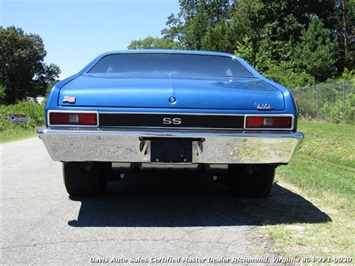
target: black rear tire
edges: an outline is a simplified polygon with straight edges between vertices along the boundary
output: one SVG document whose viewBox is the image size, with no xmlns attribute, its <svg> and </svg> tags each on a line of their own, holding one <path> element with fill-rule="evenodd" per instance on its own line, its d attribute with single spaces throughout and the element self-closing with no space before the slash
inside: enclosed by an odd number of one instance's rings
<svg viewBox="0 0 355 266">
<path fill-rule="evenodd" d="M 63 163 L 63 172 L 64 182 L 67 192 L 72 196 L 90 196 L 102 194 L 106 188 L 108 180 L 107 170 L 107 166 L 103 163 L 94 163 L 89 171 L 86 171 L 80 167 L 84 164 L 80 162 L 71 162 L 69 163 Z"/>
<path fill-rule="evenodd" d="M 275 172 L 275 166 L 265 165 L 246 166 L 242 165 L 229 165 L 229 179 L 231 191 L 234 196 L 240 197 L 263 198 L 268 197 L 271 192 L 274 180 Z"/>
</svg>

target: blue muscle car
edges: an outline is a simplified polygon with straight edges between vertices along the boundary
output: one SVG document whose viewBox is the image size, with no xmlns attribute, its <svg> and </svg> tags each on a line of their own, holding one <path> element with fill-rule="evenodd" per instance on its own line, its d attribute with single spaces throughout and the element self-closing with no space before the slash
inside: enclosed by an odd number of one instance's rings
<svg viewBox="0 0 355 266">
<path fill-rule="evenodd" d="M 222 168 L 233 193 L 238 196 L 267 197 L 271 191 L 276 167 L 288 163 L 303 138 L 303 134 L 297 131 L 297 115 L 295 103 L 289 91 L 282 86 L 263 77 L 242 59 L 230 54 L 200 51 L 150 50 L 131 50 L 106 53 L 96 58 L 81 71 L 55 85 L 48 98 L 46 108 L 46 126 L 38 130 L 39 136 L 43 141 L 52 159 L 63 162 L 63 172 L 66 189 L 70 195 L 90 195 L 103 193 L 108 181 L 113 175 L 113 164 L 122 164 L 126 170 L 134 169 L 138 170 L 171 166 L 185 168 L 195 168 L 209 173 L 217 179 L 214 169 L 219 174 Z"/>
</svg>

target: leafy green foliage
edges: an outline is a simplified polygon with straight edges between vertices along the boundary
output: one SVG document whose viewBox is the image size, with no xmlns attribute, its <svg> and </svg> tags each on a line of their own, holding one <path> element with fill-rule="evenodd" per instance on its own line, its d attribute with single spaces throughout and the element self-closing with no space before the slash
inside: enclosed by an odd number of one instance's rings
<svg viewBox="0 0 355 266">
<path fill-rule="evenodd" d="M 169 40 L 161 38 L 156 38 L 149 36 L 145 38 L 146 39 L 132 41 L 128 47 L 128 49 L 179 49 L 180 47 L 179 43 Z"/>
<path fill-rule="evenodd" d="M 2 94 L 0 93 L 0 101 L 7 104 L 12 104 L 17 101 L 21 101 L 27 97 L 36 97 L 41 95 L 45 95 L 48 83 L 56 79 L 60 73 L 59 67 L 53 64 L 48 65 L 43 62 L 44 58 L 46 55 L 43 42 L 39 35 L 31 34 L 25 34 L 22 29 L 13 27 L 6 28 L 0 27 L 0 82 Z"/>
<path fill-rule="evenodd" d="M 6 92 L 5 94 L 6 87 L 0 84 L 0 104 L 4 104 L 5 102 Z"/>
<path fill-rule="evenodd" d="M 324 0 L 316 1 L 300 0 L 296 1 L 290 0 L 275 1 L 271 0 L 210 0 L 206 1 L 192 0 L 180 0 L 180 10 L 178 14 L 172 14 L 167 18 L 166 26 L 162 31 L 163 39 L 180 44 L 173 47 L 180 49 L 207 50 L 235 53 L 245 59 L 258 70 L 267 76 L 284 85 L 291 87 L 310 85 L 325 81 L 330 78 L 338 78 L 346 67 L 351 70 L 355 70 L 355 0 Z M 161 48 L 160 43 L 153 43 L 149 48 Z M 140 46 L 146 50 L 146 46 Z"/>
<path fill-rule="evenodd" d="M 18 124 L 24 127 L 29 128 L 35 128 L 36 126 L 40 126 L 45 124 L 44 117 L 44 109 L 45 103 L 43 102 L 40 104 L 33 102 L 19 102 L 18 104 L 10 105 L 4 106 L 6 105 L 0 105 L 0 113 L 1 115 L 0 120 L 1 122 L 0 127 L 0 131 L 4 130 L 8 125 Z M 14 123 L 9 120 L 9 114 L 26 114 L 27 118 L 27 124 L 18 123 Z"/>
<path fill-rule="evenodd" d="M 234 1 L 228 0 L 208 0 L 204 1 L 196 0 L 180 0 L 180 11 L 176 16 L 172 14 L 168 17 L 167 28 L 163 29 L 162 33 L 166 39 L 179 41 L 184 49 L 197 49 L 198 47 L 202 48 L 201 41 L 202 37 L 206 34 L 209 27 L 215 27 L 218 22 L 229 19 L 231 14 L 231 3 Z"/>
<path fill-rule="evenodd" d="M 222 21 L 218 23 L 213 27 L 208 27 L 204 36 L 202 36 L 201 43 L 201 49 L 204 50 L 217 51 L 232 52 L 235 48 L 235 43 L 237 39 L 236 38 L 232 38 L 230 37 L 234 34 L 231 27 L 230 28 L 230 23 L 226 21 Z"/>
<path fill-rule="evenodd" d="M 338 47 L 338 43 L 330 38 L 332 34 L 330 30 L 325 28 L 323 23 L 316 17 L 313 17 L 307 30 L 303 29 L 301 32 L 300 42 L 296 46 L 292 58 L 293 63 L 299 71 L 304 70 L 308 74 L 314 77 L 317 82 L 323 82 L 332 77 L 336 72 L 335 64 L 337 59 L 336 56 L 336 51 Z"/>
<path fill-rule="evenodd" d="M 333 22 L 335 26 L 340 49 L 339 50 L 339 64 L 348 68 L 352 68 L 355 64 L 355 0 L 336 0 L 336 6 L 334 14 L 332 14 Z"/>
<path fill-rule="evenodd" d="M 33 102 L 19 102 L 18 104 L 8 105 L 0 105 L 0 136 L 1 142 L 6 142 L 11 140 L 15 140 L 20 137 L 34 136 L 36 128 L 45 124 L 44 117 L 44 111 L 45 103 L 43 102 L 40 104 Z M 10 114 L 25 114 L 27 122 L 25 123 L 20 123 L 12 122 L 9 118 Z"/>
<path fill-rule="evenodd" d="M 315 78 L 311 75 L 305 72 L 306 71 L 300 72 L 296 72 L 290 62 L 284 62 L 278 65 L 272 64 L 271 63 L 267 70 L 262 74 L 268 78 L 274 80 L 283 85 L 290 88 L 294 88 L 300 86 L 307 86 L 315 83 Z"/>
</svg>

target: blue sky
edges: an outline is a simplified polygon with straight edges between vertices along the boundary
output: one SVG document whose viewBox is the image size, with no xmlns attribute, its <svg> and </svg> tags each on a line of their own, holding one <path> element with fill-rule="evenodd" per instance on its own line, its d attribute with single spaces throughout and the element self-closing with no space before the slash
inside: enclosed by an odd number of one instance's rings
<svg viewBox="0 0 355 266">
<path fill-rule="evenodd" d="M 99 1 L 83 0 L 70 1 L 66 0 L 2 0 L 0 9 L 1 15 L 0 20 L 3 27 L 13 26 L 22 28 L 27 33 L 38 34 L 43 40 L 47 54 L 45 60 L 47 64 L 53 63 L 59 66 L 62 72 L 60 78 L 62 79 L 76 73 L 97 56 L 104 52 L 115 50 L 125 50 L 132 40 L 143 39 L 148 36 L 161 37 L 160 31 L 164 28 L 168 16 L 172 13 L 177 14 L 179 10 L 179 0 L 136 0 L 132 1 L 110 0 Z"/>
</svg>

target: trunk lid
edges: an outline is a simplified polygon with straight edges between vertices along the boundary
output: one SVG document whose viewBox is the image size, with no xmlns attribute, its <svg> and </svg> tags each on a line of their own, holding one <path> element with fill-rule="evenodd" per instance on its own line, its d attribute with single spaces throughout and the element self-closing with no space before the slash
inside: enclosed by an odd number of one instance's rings
<svg viewBox="0 0 355 266">
<path fill-rule="evenodd" d="M 215 78 L 167 77 L 109 77 L 82 75 L 72 80 L 61 88 L 57 104 L 63 106 L 89 107 L 148 108 L 211 109 L 255 110 L 259 106 L 270 106 L 269 109 L 278 110 L 285 110 L 284 97 L 282 92 L 264 80 L 257 78 Z"/>
</svg>

